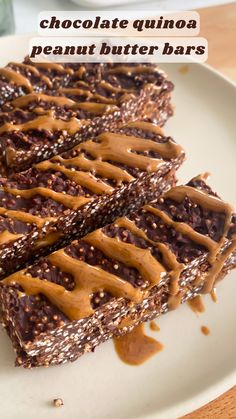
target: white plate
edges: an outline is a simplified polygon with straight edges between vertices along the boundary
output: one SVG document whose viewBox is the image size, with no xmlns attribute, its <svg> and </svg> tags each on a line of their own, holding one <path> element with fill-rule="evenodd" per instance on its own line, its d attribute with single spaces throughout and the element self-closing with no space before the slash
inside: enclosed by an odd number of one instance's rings
<svg viewBox="0 0 236 419">
<path fill-rule="evenodd" d="M 232 273 L 219 287 L 219 304 L 213 304 L 209 297 L 205 298 L 206 312 L 198 318 L 185 306 L 158 319 L 162 331 L 154 334 L 165 346 L 165 350 L 140 367 L 131 367 L 124 364 L 117 358 L 111 342 L 101 345 L 94 354 L 89 354 L 72 364 L 45 369 L 25 370 L 13 367 L 14 356 L 10 341 L 3 330 L 0 331 L 0 392 L 1 396 L 0 415 L 2 419 L 15 418 L 33 419 L 44 418 L 90 419 L 175 418 L 199 407 L 225 391 L 236 383 L 236 337 L 235 330 L 236 308 L 235 302 L 236 288 L 236 273 Z M 186 181 L 192 176 L 204 171 L 213 172 L 211 183 L 221 195 L 225 199 L 236 205 L 235 187 L 236 171 L 236 131 L 235 127 L 236 89 L 231 83 L 209 68 L 199 65 L 191 65 L 186 75 L 179 72 L 180 65 L 166 65 L 165 68 L 176 85 L 174 100 L 176 107 L 175 115 L 165 128 L 166 133 L 170 134 L 185 147 L 188 159 L 180 172 L 180 181 Z M 11 60 L 20 60 L 27 52 L 27 37 L 17 37 L 0 39 L 1 66 Z M 51 400 L 58 397 L 63 398 L 65 405 L 60 408 L 52 407 Z M 211 331 L 210 336 L 205 337 L 200 331 L 200 325 L 207 325 Z"/>
</svg>

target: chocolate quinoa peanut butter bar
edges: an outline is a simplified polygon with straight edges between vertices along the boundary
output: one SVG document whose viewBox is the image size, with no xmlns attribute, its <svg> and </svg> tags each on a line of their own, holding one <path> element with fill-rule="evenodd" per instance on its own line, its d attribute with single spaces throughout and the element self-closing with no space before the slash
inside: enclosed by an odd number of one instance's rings
<svg viewBox="0 0 236 419">
<path fill-rule="evenodd" d="M 32 163 L 43 160 L 71 148 L 88 137 L 95 136 L 104 131 L 119 128 L 120 125 L 138 119 L 148 120 L 163 125 L 172 113 L 170 101 L 173 84 L 167 80 L 165 75 L 156 65 L 136 65 L 98 64 L 94 66 L 88 65 L 75 65 L 69 68 L 60 64 L 25 64 L 11 63 L 6 67 L 0 70 L 0 102 L 2 106 L 0 116 L 0 169 L 2 174 L 20 171 L 30 167 Z"/>
<path fill-rule="evenodd" d="M 172 186 L 175 181 L 175 172 L 184 159 L 184 150 L 169 137 L 164 136 L 162 129 L 154 124 L 146 122 L 133 122 L 121 128 L 115 132 L 106 132 L 93 139 L 84 142 L 78 145 L 71 150 L 35 165 L 26 171 L 13 175 L 9 178 L 0 178 L 0 277 L 3 277 L 23 266 L 32 259 L 68 243 L 74 237 L 80 237 L 90 231 L 112 221 L 117 217 L 137 209 L 146 202 L 155 198 Z"/>
<path fill-rule="evenodd" d="M 118 219 L 113 223 L 97 230 L 40 260 L 31 266 L 8 277 L 1 282 L 0 293 L 1 319 L 11 339 L 17 355 L 16 364 L 25 367 L 45 366 L 73 361 L 85 353 L 93 350 L 97 345 L 114 336 L 118 336 L 130 331 L 141 322 L 152 319 L 170 309 L 176 308 L 180 303 L 201 293 L 208 293 L 225 274 L 236 266 L 236 219 L 232 207 L 220 199 L 207 185 L 202 177 L 197 177 L 184 186 L 174 187 L 157 200 L 145 206 L 137 212 Z"/>
</svg>

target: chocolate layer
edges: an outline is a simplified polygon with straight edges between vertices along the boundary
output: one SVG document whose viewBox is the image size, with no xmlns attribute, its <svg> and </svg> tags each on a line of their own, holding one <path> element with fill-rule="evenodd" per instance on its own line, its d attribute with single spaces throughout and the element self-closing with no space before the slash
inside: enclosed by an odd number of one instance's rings
<svg viewBox="0 0 236 419">
<path fill-rule="evenodd" d="M 148 201 L 159 195 L 173 184 L 175 171 L 183 161 L 184 155 L 183 149 L 169 137 L 165 137 L 161 129 L 156 125 L 145 122 L 133 122 L 114 132 L 106 132 L 95 138 L 84 142 L 63 154 L 37 164 L 27 171 L 13 175 L 9 178 L 0 178 L 0 197 L 1 201 L 0 214 L 2 218 L 2 229 L 0 224 L 0 255 L 1 278 L 22 266 L 33 257 L 41 255 L 68 243 L 73 237 L 79 237 L 94 229 L 114 220 L 118 216 L 125 214 L 136 209 Z M 10 225 L 9 220 L 13 220 L 14 225 Z"/>
<path fill-rule="evenodd" d="M 187 185 L 174 187 L 157 200 L 131 215 L 117 219 L 114 223 L 97 230 L 42 259 L 33 265 L 6 278 L 1 284 L 0 300 L 2 309 L 2 320 L 17 352 L 16 364 L 29 367 L 62 363 L 75 360 L 84 353 L 93 350 L 100 343 L 113 336 L 118 336 L 132 330 L 138 324 L 176 307 L 182 302 L 199 294 L 210 292 L 215 286 L 218 280 L 223 278 L 228 271 L 236 266 L 236 251 L 235 218 L 232 207 L 211 191 L 202 178 L 196 178 Z"/>
</svg>

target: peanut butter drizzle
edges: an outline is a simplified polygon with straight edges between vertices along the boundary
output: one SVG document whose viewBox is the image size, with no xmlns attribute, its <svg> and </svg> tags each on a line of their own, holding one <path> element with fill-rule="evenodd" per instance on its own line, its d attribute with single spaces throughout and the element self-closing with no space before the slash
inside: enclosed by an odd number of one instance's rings
<svg viewBox="0 0 236 419">
<path fill-rule="evenodd" d="M 188 73 L 189 71 L 189 66 L 187 65 L 181 65 L 183 66 L 179 67 L 178 71 L 182 74 L 183 74 L 183 75 Z"/>
<path fill-rule="evenodd" d="M 174 253 L 163 243 L 159 243 L 158 247 L 162 254 L 163 258 L 164 264 L 170 267 L 171 271 L 169 273 L 170 278 L 171 278 L 169 290 L 170 296 L 172 295 L 176 295 L 178 293 L 179 289 L 179 279 L 182 272 L 185 266 L 177 261 L 177 259 Z"/>
<path fill-rule="evenodd" d="M 76 102 L 71 99 L 68 98 L 63 96 L 52 96 L 41 93 L 34 93 L 30 94 L 19 97 L 11 102 L 14 106 L 20 108 L 28 105 L 29 103 L 34 102 L 42 102 L 40 101 L 47 102 L 51 102 L 59 105 L 60 106 L 65 106 L 72 107 L 74 106 Z"/>
<path fill-rule="evenodd" d="M 27 69 L 33 74 L 37 76 L 46 83 L 49 89 L 50 87 L 50 90 L 53 86 L 52 82 L 47 76 L 43 75 L 33 66 L 28 64 L 13 62 L 9 63 L 13 65 L 14 65 L 20 68 L 20 67 L 23 68 Z"/>
<path fill-rule="evenodd" d="M 35 244 L 35 248 L 38 249 L 48 246 L 50 246 L 56 242 L 61 236 L 62 235 L 58 232 L 52 232 L 50 233 L 49 233 L 44 237 L 37 240 Z"/>
<path fill-rule="evenodd" d="M 60 203 L 69 208 L 74 210 L 79 208 L 81 206 L 90 201 L 91 198 L 87 198 L 83 196 L 74 196 L 58 192 L 56 192 L 53 190 L 43 187 L 37 187 L 25 190 L 21 189 L 17 189 L 5 187 L 6 188 L 0 188 L 0 190 L 4 190 L 4 191 L 16 196 L 19 196 L 24 198 L 29 199 L 35 196 L 36 195 L 40 195 L 46 198 L 49 198 L 54 200 L 55 201 Z"/>
<path fill-rule="evenodd" d="M 160 280 L 161 274 L 166 272 L 165 268 L 153 257 L 149 249 L 145 249 L 139 248 L 132 244 L 125 243 L 116 238 L 112 238 L 105 235 L 102 231 L 102 229 L 99 229 L 85 236 L 83 240 L 93 246 L 100 250 L 109 258 L 114 258 L 114 254 L 117 260 L 129 266 L 135 267 L 139 272 L 142 277 L 150 284 L 150 287 L 157 284 Z"/>
<path fill-rule="evenodd" d="M 132 365 L 141 365 L 151 357 L 163 349 L 163 345 L 159 342 L 153 338 L 145 335 L 144 330 L 144 324 L 140 324 L 140 325 L 136 327 L 129 333 L 123 336 L 113 338 L 115 349 L 120 359 L 127 364 Z"/>
<path fill-rule="evenodd" d="M 0 134 L 4 132 L 16 131 L 20 131 L 43 130 L 47 130 L 51 132 L 60 131 L 65 131 L 72 135 L 79 131 L 83 123 L 84 124 L 89 122 L 87 121 L 82 121 L 77 119 L 73 117 L 69 121 L 65 121 L 61 119 L 55 119 L 53 112 L 50 111 L 44 115 L 42 115 L 34 119 L 35 120 L 28 121 L 22 124 L 16 124 L 6 123 L 0 127 Z"/>
<path fill-rule="evenodd" d="M 206 326 L 201 326 L 201 332 L 206 336 L 208 336 L 210 333 L 210 331 L 208 327 Z"/>
<path fill-rule="evenodd" d="M 134 122 L 130 122 L 125 126 L 128 127 L 140 129 L 146 131 L 150 131 L 157 135 L 165 136 L 164 135 L 164 133 L 161 127 L 153 123 L 142 121 L 132 121 Z M 176 145 L 176 149 L 178 149 L 178 154 L 181 154 L 183 151 L 182 147 L 177 144 Z"/>
<path fill-rule="evenodd" d="M 28 78 L 17 72 L 11 69 L 11 68 L 6 67 L 0 69 L 0 75 L 2 75 L 8 79 L 10 81 L 19 86 L 25 87 L 30 92 L 34 91 L 33 90 L 31 83 Z"/>
<path fill-rule="evenodd" d="M 126 281 L 97 267 L 89 265 L 82 261 L 73 258 L 66 254 L 63 249 L 50 255 L 48 258 L 52 264 L 64 272 L 73 275 L 76 284 L 73 291 L 68 291 L 62 286 L 46 280 L 42 280 L 38 278 L 34 278 L 23 270 L 16 273 L 10 276 L 3 281 L 4 285 L 17 283 L 21 285 L 27 294 L 31 295 L 35 295 L 42 293 L 60 310 L 72 320 L 78 320 L 87 316 L 93 313 L 90 299 L 93 293 L 100 289 L 108 292 L 117 297 L 127 298 L 137 303 L 141 300 L 142 293 Z"/>
<path fill-rule="evenodd" d="M 202 291 L 201 292 L 205 294 L 206 293 L 210 293 L 214 287 L 215 282 L 217 281 L 223 267 L 225 263 L 233 251 L 234 252 L 236 249 L 236 239 L 234 239 L 229 247 L 220 254 L 217 257 L 215 263 L 211 266 L 210 270 L 206 273 L 205 279 Z"/>
<path fill-rule="evenodd" d="M 111 92 L 114 93 L 130 93 L 134 92 L 134 89 L 129 89 L 116 86 L 113 85 L 103 80 L 100 82 L 100 86 L 106 90 Z"/>
<path fill-rule="evenodd" d="M 0 245 L 7 243 L 11 241 L 16 240 L 21 237 L 22 237 L 22 234 L 16 234 L 12 233 L 7 230 L 5 230 L 0 233 Z"/>
<path fill-rule="evenodd" d="M 75 95 L 82 95 L 87 97 L 88 98 L 92 98 L 94 97 L 93 93 L 92 93 L 88 90 L 79 88 L 63 87 L 64 88 L 59 88 L 58 91 L 60 93 Z"/>
<path fill-rule="evenodd" d="M 54 103 L 54 104 L 62 107 L 66 106 L 72 109 L 81 109 L 87 111 L 96 115 L 101 115 L 113 112 L 119 108 L 114 105 L 108 105 L 103 103 L 89 102 L 78 102 L 78 103 L 71 99 L 64 96 L 52 96 L 41 93 L 33 93 L 26 95 L 22 96 L 16 99 L 11 102 L 14 107 L 20 108 L 24 107 L 33 102 L 39 103 L 42 102 Z M 40 108 L 41 113 L 46 111 L 42 108 Z M 36 109 L 33 110 L 36 111 Z"/>
<path fill-rule="evenodd" d="M 153 320 L 151 321 L 150 322 L 149 327 L 150 325 L 150 330 L 159 332 L 160 330 L 160 328 L 158 324 Z"/>
<path fill-rule="evenodd" d="M 74 73 L 73 69 L 63 67 L 63 65 L 56 63 L 48 63 L 50 62 L 45 63 L 41 62 L 43 63 L 34 63 L 34 65 L 35 67 L 44 69 L 49 70 L 55 70 L 61 73 L 64 73 L 72 75 Z"/>
<path fill-rule="evenodd" d="M 177 231 L 184 235 L 188 236 L 191 240 L 205 247 L 209 252 L 209 258 L 208 256 L 209 261 L 213 262 L 214 261 L 219 248 L 219 243 L 216 242 L 209 237 L 203 235 L 195 231 L 193 228 L 186 224 L 181 222 L 174 222 L 168 215 L 157 208 L 155 208 L 149 205 L 145 205 L 144 208 L 147 211 L 152 213 L 156 215 L 166 224 L 172 227 Z"/>
<path fill-rule="evenodd" d="M 205 310 L 205 308 L 203 300 L 201 296 L 199 295 L 197 295 L 197 296 L 193 298 L 188 300 L 187 303 L 189 307 L 190 307 L 192 311 L 198 314 L 199 313 L 203 313 Z"/>
<path fill-rule="evenodd" d="M 218 301 L 216 290 L 216 288 L 213 288 L 211 292 L 210 293 L 211 298 L 214 303 L 217 303 Z"/>
<path fill-rule="evenodd" d="M 42 218 L 38 216 L 32 214 L 17 210 L 9 210 L 3 207 L 0 207 L 0 215 L 5 215 L 6 217 L 13 218 L 17 219 L 19 221 L 31 224 L 36 224 L 40 229 L 44 225 L 46 221 L 51 222 L 55 221 L 55 217 L 48 217 Z"/>
<path fill-rule="evenodd" d="M 232 206 L 214 195 L 210 195 L 198 189 L 196 189 L 190 186 L 176 186 L 170 190 L 165 193 L 165 198 L 170 198 L 177 202 L 183 202 L 184 198 L 188 197 L 193 200 L 193 202 L 208 210 L 212 211 L 225 213 L 227 217 L 225 224 L 225 230 L 228 229 L 230 223 L 233 210 Z"/>
<path fill-rule="evenodd" d="M 161 155 L 161 157 L 168 159 L 174 158 L 179 155 L 179 147 L 171 141 L 164 143 L 155 143 L 154 141 L 115 133 L 103 133 L 96 138 L 100 141 L 96 143 L 90 139 L 78 147 L 92 155 L 94 157 L 103 160 L 110 160 L 127 165 L 130 167 L 138 168 L 149 172 L 156 171 L 159 166 L 164 163 L 162 159 L 152 158 L 134 153 L 134 151 L 139 152 L 154 151 Z"/>
<path fill-rule="evenodd" d="M 78 102 L 77 104 L 76 102 L 74 108 L 84 110 L 88 112 L 99 116 L 113 112 L 119 109 L 118 107 L 114 105 L 110 105 L 102 103 L 90 102 Z"/>
<path fill-rule="evenodd" d="M 43 170 L 43 166 L 55 164 L 54 162 L 58 162 L 63 164 L 63 166 L 57 166 L 57 169 L 63 171 L 69 176 L 75 178 L 75 174 L 72 175 L 72 170 L 65 172 L 64 166 L 72 165 L 84 170 L 90 171 L 103 177 L 117 180 L 117 187 L 124 182 L 130 182 L 134 178 L 124 170 L 103 160 L 107 160 L 116 161 L 123 164 L 149 171 L 155 171 L 164 160 L 161 160 L 135 154 L 132 150 L 140 151 L 144 151 L 148 149 L 153 149 L 165 157 L 176 157 L 181 151 L 178 146 L 173 144 L 169 145 L 157 144 L 153 141 L 127 136 L 121 134 L 105 133 L 98 136 L 99 143 L 89 140 L 73 148 L 79 152 L 78 156 L 66 159 L 60 157 L 54 157 L 47 163 L 36 165 Z M 105 192 L 112 192 L 113 188 L 108 186 L 102 180 L 99 185 L 103 187 Z M 95 158 L 95 160 L 86 159 L 83 152 L 87 152 Z M 143 123 L 146 130 L 148 125 Z M 150 128 L 154 131 L 154 126 Z M 91 175 L 89 179 L 91 180 Z"/>
<path fill-rule="evenodd" d="M 27 64 L 15 62 L 10 62 L 9 65 L 11 65 L 15 66 L 19 68 L 23 68 L 27 69 L 33 74 L 37 76 L 40 76 L 40 73 L 39 72 L 34 66 Z"/>
<path fill-rule="evenodd" d="M 12 218 L 25 223 L 30 224 L 34 224 L 41 228 L 44 226 L 45 222 L 50 222 L 55 220 L 55 218 L 53 217 L 48 217 L 42 218 L 22 211 L 16 210 L 9 210 L 3 207 L 0 207 L 0 215 L 3 215 L 12 219 Z M 0 232 L 0 245 L 4 244 L 22 237 L 24 235 L 15 233 L 15 234 L 12 233 L 7 230 L 2 231 L 4 232 Z"/>
<path fill-rule="evenodd" d="M 184 264 L 180 264 L 177 260 L 175 255 L 168 247 L 168 246 L 163 243 L 159 243 L 149 239 L 145 232 L 136 226 L 134 222 L 130 220 L 126 217 L 122 217 L 115 222 L 115 227 L 121 227 L 125 228 L 130 231 L 135 235 L 142 238 L 153 245 L 158 248 L 162 255 L 165 267 L 167 266 L 170 270 L 168 273 L 171 279 L 170 284 L 170 294 L 177 294 L 179 287 L 179 283 L 178 285 L 180 275 L 184 267 Z"/>
<path fill-rule="evenodd" d="M 100 159 L 92 160 L 87 159 L 82 153 L 77 156 L 69 159 L 65 159 L 60 156 L 56 156 L 52 158 L 52 161 L 59 162 L 63 164 L 64 166 L 71 165 L 87 171 L 91 171 L 93 173 L 109 179 L 113 179 L 117 181 L 117 186 L 120 186 L 124 182 L 129 182 L 134 179 L 129 173 L 124 170 L 109 163 L 101 161 Z"/>
<path fill-rule="evenodd" d="M 225 222 L 223 234 L 221 239 L 218 243 L 206 237 L 205 238 L 208 239 L 208 244 L 202 234 L 202 238 L 194 236 L 191 231 L 191 239 L 206 247 L 209 251 L 209 255 L 208 260 L 211 266 L 207 273 L 204 276 L 204 284 L 201 292 L 208 293 L 214 288 L 214 285 L 223 267 L 225 262 L 233 251 L 236 249 L 236 239 L 232 241 L 231 245 L 222 253 L 219 253 L 223 244 L 224 244 L 227 239 L 227 234 L 231 224 L 233 209 L 231 205 L 223 201 L 219 198 L 208 194 L 202 191 L 189 186 L 178 186 L 173 188 L 165 194 L 165 198 L 170 198 L 178 202 L 182 202 L 185 197 L 188 197 L 203 208 L 214 212 L 220 212 L 225 214 Z M 202 176 L 207 176 L 207 174 Z"/>
<path fill-rule="evenodd" d="M 42 170 L 40 171 L 54 170 L 57 172 L 61 172 L 66 175 L 67 178 L 73 181 L 82 186 L 87 188 L 97 194 L 102 194 L 107 193 L 109 194 L 113 192 L 114 188 L 113 188 L 101 180 L 96 178 L 92 174 L 81 171 L 73 171 L 63 166 L 52 161 L 48 160 L 37 164 L 37 169 Z"/>
<path fill-rule="evenodd" d="M 183 295 L 184 297 L 185 290 L 182 290 L 177 293 L 178 294 L 172 295 L 171 294 L 168 298 L 168 306 L 169 310 L 173 310 L 177 309 L 180 305 L 182 301 Z"/>
<path fill-rule="evenodd" d="M 84 65 L 82 65 L 78 68 L 80 69 L 75 70 L 74 73 L 76 75 L 81 78 L 86 72 L 86 69 Z"/>
</svg>

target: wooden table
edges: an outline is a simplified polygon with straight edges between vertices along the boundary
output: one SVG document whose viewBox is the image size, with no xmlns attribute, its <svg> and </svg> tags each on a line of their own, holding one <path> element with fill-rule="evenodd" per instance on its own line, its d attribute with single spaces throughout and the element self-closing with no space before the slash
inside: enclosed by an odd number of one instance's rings
<svg viewBox="0 0 236 419">
<path fill-rule="evenodd" d="M 201 28 L 200 35 L 208 39 L 209 45 L 209 56 L 208 63 L 236 82 L 236 3 L 232 3 L 227 5 L 202 9 L 199 10 L 201 19 Z"/>
<path fill-rule="evenodd" d="M 208 39 L 209 45 L 209 57 L 208 64 L 217 69 L 225 75 L 232 79 L 236 82 L 236 4 L 230 3 L 232 4 L 221 6 L 208 8 L 199 10 L 201 18 L 201 30 L 200 35 Z M 184 416 L 184 419 L 207 419 L 211 418 L 218 419 L 236 419 L 236 386 L 212 402 L 194 412 Z"/>
</svg>

